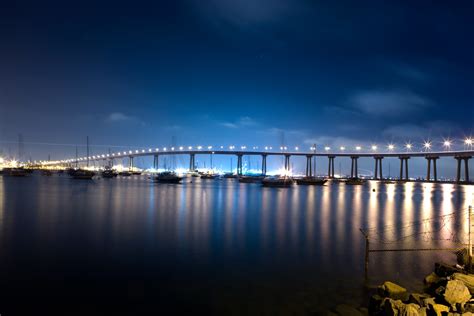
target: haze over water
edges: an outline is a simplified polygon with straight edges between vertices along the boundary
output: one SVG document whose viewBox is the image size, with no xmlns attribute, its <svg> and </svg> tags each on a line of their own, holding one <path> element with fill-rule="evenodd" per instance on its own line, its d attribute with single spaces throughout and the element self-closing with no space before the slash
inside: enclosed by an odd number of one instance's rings
<svg viewBox="0 0 474 316">
<path fill-rule="evenodd" d="M 60 312 L 63 304 L 70 304 L 71 313 L 95 314 L 103 311 L 138 312 L 151 309 L 189 312 L 206 311 L 216 314 L 283 314 L 288 311 L 301 315 L 321 312 L 343 302 L 365 303 L 368 298 L 364 289 L 364 270 L 365 242 L 359 228 L 375 227 L 385 235 L 384 225 L 398 224 L 392 236 L 402 237 L 409 233 L 402 228 L 410 222 L 457 212 L 459 216 L 441 225 L 429 221 L 418 229 L 430 232 L 402 246 L 419 247 L 425 246 L 450 247 L 451 241 L 446 238 L 453 232 L 462 236 L 466 227 L 465 209 L 473 201 L 474 187 L 448 184 L 415 183 L 383 184 L 373 181 L 361 186 L 349 186 L 342 183 L 328 184 L 324 186 L 294 186 L 288 189 L 265 188 L 255 184 L 242 184 L 234 180 L 202 180 L 188 177 L 181 185 L 155 184 L 144 176 L 88 181 L 74 181 L 65 176 L 42 177 L 34 175 L 28 178 L 0 177 L 0 284 L 2 300 L 1 312 L 22 311 Z M 421 288 L 423 277 L 432 271 L 435 260 L 455 261 L 455 256 L 448 252 L 391 252 L 370 254 L 369 284 L 374 285 L 388 279 L 401 283 L 413 290 Z"/>
</svg>

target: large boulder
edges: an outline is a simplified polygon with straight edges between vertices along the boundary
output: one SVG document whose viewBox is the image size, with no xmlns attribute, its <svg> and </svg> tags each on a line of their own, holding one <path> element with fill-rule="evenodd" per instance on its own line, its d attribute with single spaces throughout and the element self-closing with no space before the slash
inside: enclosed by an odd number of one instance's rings
<svg viewBox="0 0 474 316">
<path fill-rule="evenodd" d="M 383 314 L 381 315 L 392 316 L 399 316 L 401 311 L 405 309 L 405 305 L 402 301 L 398 300 L 395 300 L 391 298 L 385 298 L 382 304 L 383 308 Z"/>
<path fill-rule="evenodd" d="M 383 285 L 378 288 L 379 292 L 379 294 L 385 297 L 391 298 L 395 300 L 399 300 L 404 301 L 408 299 L 408 293 L 406 289 L 392 282 L 388 281 L 386 281 Z"/>
<path fill-rule="evenodd" d="M 451 276 L 452 274 L 457 273 L 461 273 L 464 271 L 463 270 L 450 265 L 445 264 L 441 263 L 435 263 L 435 272 L 438 276 L 443 277 Z"/>
<path fill-rule="evenodd" d="M 440 283 L 446 279 L 439 276 L 434 272 L 432 272 L 424 278 L 424 283 L 429 286 L 434 285 L 432 284 L 436 285 Z"/>
<path fill-rule="evenodd" d="M 471 299 L 471 295 L 468 288 L 464 284 L 461 280 L 450 280 L 447 284 L 446 288 L 444 292 L 444 299 L 453 307 L 459 304 L 463 305 Z"/>
<path fill-rule="evenodd" d="M 417 316 L 424 315 L 426 316 L 426 309 L 419 306 L 419 305 L 413 303 L 407 304 L 406 304 L 400 308 L 398 316 Z"/>
<path fill-rule="evenodd" d="M 464 284 L 469 290 L 471 294 L 474 294 L 474 274 L 470 274 L 454 273 L 452 276 L 453 279 L 456 280 L 462 281 Z"/>
<path fill-rule="evenodd" d="M 429 298 L 431 297 L 427 294 L 413 293 L 411 294 L 410 294 L 408 299 L 408 303 L 412 303 L 416 304 L 420 306 L 427 306 L 424 302 L 424 300 Z"/>
<path fill-rule="evenodd" d="M 446 306 L 441 304 L 430 304 L 428 310 L 428 316 L 444 316 L 443 313 L 447 314 L 449 311 L 449 307 Z"/>
</svg>

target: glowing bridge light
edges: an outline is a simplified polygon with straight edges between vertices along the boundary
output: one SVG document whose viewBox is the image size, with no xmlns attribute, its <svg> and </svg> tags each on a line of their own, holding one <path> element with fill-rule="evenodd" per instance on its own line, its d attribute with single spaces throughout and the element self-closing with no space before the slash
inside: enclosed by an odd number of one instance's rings
<svg viewBox="0 0 474 316">
<path fill-rule="evenodd" d="M 362 149 L 361 146 L 356 146 L 356 150 L 359 151 Z"/>
<path fill-rule="evenodd" d="M 343 147 L 342 145 L 340 148 L 341 151 L 344 151 L 345 149 L 344 145 Z"/>
<path fill-rule="evenodd" d="M 158 152 L 159 150 L 159 148 L 155 148 L 155 151 Z"/>
<path fill-rule="evenodd" d="M 211 148 L 212 150 L 212 146 L 211 146 L 206 147 L 210 150 Z"/>
<path fill-rule="evenodd" d="M 324 151 L 329 151 L 331 148 L 328 146 L 327 145 L 324 149 L 326 150 Z"/>
<path fill-rule="evenodd" d="M 175 149 L 175 147 L 171 147 L 171 150 L 174 151 Z"/>
<path fill-rule="evenodd" d="M 188 146 L 188 150 L 192 150 L 193 147 L 192 146 Z"/>
<path fill-rule="evenodd" d="M 389 144 L 388 147 L 389 150 L 392 151 L 394 150 L 395 146 L 393 144 Z"/>
<path fill-rule="evenodd" d="M 167 151 L 167 148 L 165 147 L 164 146 L 163 151 Z"/>
<path fill-rule="evenodd" d="M 268 146 L 265 146 L 264 149 L 267 150 L 268 150 Z"/>
<path fill-rule="evenodd" d="M 377 146 L 376 145 L 372 145 L 371 148 L 374 152 L 375 151 L 377 150 Z"/>
<path fill-rule="evenodd" d="M 225 146 L 220 146 L 220 149 L 223 149 L 224 147 Z"/>
<path fill-rule="evenodd" d="M 152 149 L 150 147 L 148 151 L 151 152 L 152 152 Z"/>
<path fill-rule="evenodd" d="M 183 146 L 181 146 L 180 145 L 179 150 L 183 150 Z"/>
<path fill-rule="evenodd" d="M 140 151 L 136 150 L 135 149 L 135 153 L 138 153 Z"/>
<path fill-rule="evenodd" d="M 449 139 L 443 141 L 443 146 L 447 149 L 449 149 L 451 147 L 452 143 Z"/>
<path fill-rule="evenodd" d="M 295 150 L 298 151 L 299 149 L 299 147 L 295 147 Z"/>
<path fill-rule="evenodd" d="M 202 149 L 202 146 L 197 146 L 197 149 L 200 150 Z"/>
<path fill-rule="evenodd" d="M 431 142 L 427 141 L 425 143 L 424 141 L 423 147 L 428 150 L 429 149 L 430 149 L 432 145 Z"/>
<path fill-rule="evenodd" d="M 474 142 L 474 141 L 473 139 L 469 137 L 470 138 L 466 138 L 464 141 L 465 145 L 472 146 Z"/>
<path fill-rule="evenodd" d="M 129 151 L 129 154 L 132 154 L 132 151 Z"/>
</svg>

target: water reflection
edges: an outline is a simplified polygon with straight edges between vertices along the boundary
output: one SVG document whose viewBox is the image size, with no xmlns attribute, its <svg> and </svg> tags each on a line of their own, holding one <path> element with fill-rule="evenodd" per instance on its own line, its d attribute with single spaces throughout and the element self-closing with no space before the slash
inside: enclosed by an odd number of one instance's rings
<svg viewBox="0 0 474 316">
<path fill-rule="evenodd" d="M 429 221 L 420 225 L 405 227 L 407 223 L 464 210 L 472 201 L 474 187 L 445 184 L 420 183 L 386 184 L 372 181 L 362 186 L 349 186 L 341 183 L 315 187 L 295 186 L 289 189 L 272 189 L 253 184 L 242 184 L 232 180 L 213 181 L 187 180 L 182 185 L 156 185 L 144 177 L 86 182 L 75 182 L 63 177 L 20 179 L 0 178 L 0 252 L 3 258 L 2 271 L 8 271 L 9 263 L 16 260 L 19 252 L 28 254 L 33 243 L 36 249 L 30 260 L 34 260 L 36 253 L 41 254 L 42 262 L 53 265 L 59 253 L 51 254 L 54 249 L 60 249 L 59 256 L 87 256 L 90 270 L 98 273 L 105 261 L 112 266 L 125 262 L 127 269 L 135 269 L 151 280 L 161 273 L 169 278 L 178 277 L 192 283 L 201 281 L 197 275 L 213 278 L 212 290 L 226 286 L 231 278 L 233 285 L 263 282 L 285 275 L 292 285 L 279 290 L 298 288 L 302 283 L 324 288 L 330 280 L 344 276 L 347 283 L 359 289 L 363 276 L 364 240 L 358 228 L 372 228 L 374 235 L 382 241 L 396 241 L 411 235 L 424 238 L 407 238 L 407 244 L 380 243 L 373 246 L 388 247 L 399 246 L 422 247 L 428 242 L 437 247 L 448 246 L 447 235 L 462 235 L 467 228 L 466 217 L 457 216 L 445 221 Z M 448 259 L 452 258 L 452 254 L 424 253 L 411 252 L 371 256 L 370 269 L 375 281 L 387 278 L 404 281 L 418 278 L 432 269 L 433 260 L 442 256 Z M 73 264 L 60 269 L 75 271 L 78 267 Z M 326 288 L 339 296 L 338 289 Z M 1 277 L 8 278 L 3 272 Z M 25 191 L 29 198 L 24 198 Z"/>
</svg>

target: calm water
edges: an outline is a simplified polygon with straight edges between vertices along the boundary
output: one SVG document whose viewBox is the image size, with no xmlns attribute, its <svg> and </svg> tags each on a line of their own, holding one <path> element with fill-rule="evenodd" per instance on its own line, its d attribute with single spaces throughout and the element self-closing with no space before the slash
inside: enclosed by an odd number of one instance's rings
<svg viewBox="0 0 474 316">
<path fill-rule="evenodd" d="M 42 177 L 34 176 L 27 178 L 0 177 L 0 313 L 8 315 L 24 312 L 75 314 L 123 313 L 138 314 L 150 311 L 173 313 L 206 311 L 211 314 L 250 315 L 317 315 L 342 302 L 366 303 L 367 292 L 364 288 L 364 240 L 359 227 L 375 227 L 386 240 L 410 235 L 412 228 L 400 228 L 407 223 L 458 211 L 460 215 L 473 199 L 474 187 L 445 184 L 383 184 L 371 182 L 359 187 L 333 183 L 322 187 L 296 186 L 289 189 L 264 188 L 254 184 L 240 184 L 234 180 L 204 180 L 189 178 L 181 185 L 153 184 L 146 176 L 88 181 L 71 180 L 65 176 Z M 370 254 L 369 283 L 373 285 L 386 279 L 398 281 L 412 289 L 420 288 L 423 276 L 431 271 L 435 260 L 455 260 L 454 254 L 443 252 L 397 252 Z M 412 230 L 418 233 L 424 230 L 431 232 L 407 241 L 410 248 L 423 245 L 448 246 L 447 236 L 463 235 L 466 221 L 463 215 L 441 222 L 426 222 Z M 389 224 L 397 224 L 392 230 L 383 227 Z M 382 248 L 401 244 L 380 244 Z"/>
</svg>

